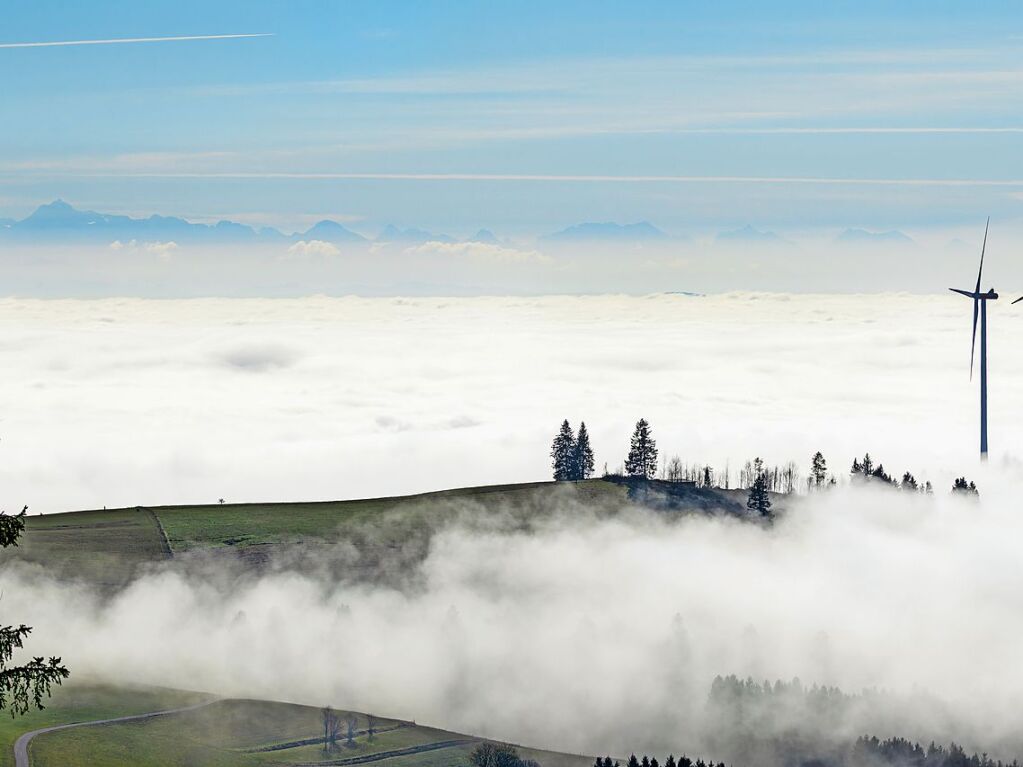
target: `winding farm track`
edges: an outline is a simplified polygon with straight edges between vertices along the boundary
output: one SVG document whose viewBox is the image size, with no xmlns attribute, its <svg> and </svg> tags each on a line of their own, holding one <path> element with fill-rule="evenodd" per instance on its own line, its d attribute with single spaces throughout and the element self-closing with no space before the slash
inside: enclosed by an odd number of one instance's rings
<svg viewBox="0 0 1023 767">
<path fill-rule="evenodd" d="M 218 701 L 212 700 L 186 707 L 121 717 L 57 725 L 39 729 L 22 734 L 14 743 L 15 767 L 30 767 L 30 762 L 28 750 L 30 742 L 38 735 L 60 730 L 79 727 L 118 723 L 122 722 L 143 720 L 161 716 L 186 712 L 202 708 Z"/>
<path fill-rule="evenodd" d="M 436 750 L 450 748 L 477 742 L 477 738 L 466 738 L 464 739 L 450 740 L 418 745 L 400 749 L 326 761 L 313 762 L 296 765 L 296 767 L 324 767 L 328 765 L 339 766 L 359 765 L 382 760 Z"/>
</svg>

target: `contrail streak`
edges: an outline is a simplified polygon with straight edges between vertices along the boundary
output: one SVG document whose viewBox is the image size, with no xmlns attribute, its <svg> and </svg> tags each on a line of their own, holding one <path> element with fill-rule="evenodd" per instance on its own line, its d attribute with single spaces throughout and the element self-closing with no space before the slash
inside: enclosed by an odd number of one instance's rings
<svg viewBox="0 0 1023 767">
<path fill-rule="evenodd" d="M 23 42 L 15 43 L 0 43 L 0 48 L 27 48 L 121 44 L 160 42 L 214 40 L 264 37 L 273 35 L 273 33 L 256 33 L 250 34 L 197 35 L 187 36 L 152 37 L 60 41 Z"/>
<path fill-rule="evenodd" d="M 393 181 L 491 181 L 577 183 L 695 183 L 756 184 L 851 185 L 858 186 L 1023 187 L 1023 179 L 887 178 L 794 177 L 754 176 L 627 175 L 494 174 L 486 173 L 410 173 L 332 172 L 213 172 L 99 172 L 58 174 L 46 173 L 33 175 L 57 175 L 71 177 L 110 178 L 130 178 L 274 180 L 279 179 L 304 180 L 370 180 Z"/>
</svg>

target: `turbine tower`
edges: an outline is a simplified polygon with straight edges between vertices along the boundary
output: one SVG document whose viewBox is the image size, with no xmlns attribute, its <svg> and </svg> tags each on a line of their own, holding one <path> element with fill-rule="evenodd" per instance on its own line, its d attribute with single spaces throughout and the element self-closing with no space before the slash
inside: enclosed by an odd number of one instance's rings
<svg viewBox="0 0 1023 767">
<path fill-rule="evenodd" d="M 985 293 L 981 293 L 981 284 L 985 250 L 990 218 L 987 219 L 977 280 L 974 292 L 950 287 L 951 291 L 973 299 L 973 317 L 970 376 L 972 381 L 973 365 L 977 331 L 978 313 L 980 318 L 980 454 L 982 462 L 988 458 L 987 402 L 987 352 L 986 319 L 987 301 L 998 299 L 998 294 L 991 288 Z"/>
</svg>

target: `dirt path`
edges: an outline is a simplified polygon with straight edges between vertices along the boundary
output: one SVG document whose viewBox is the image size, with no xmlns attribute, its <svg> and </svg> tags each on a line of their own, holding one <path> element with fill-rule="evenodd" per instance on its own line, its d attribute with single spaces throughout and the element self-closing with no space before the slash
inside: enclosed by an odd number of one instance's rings
<svg viewBox="0 0 1023 767">
<path fill-rule="evenodd" d="M 167 536 L 161 521 L 153 509 L 145 509 L 152 520 L 158 532 L 161 542 L 161 546 L 167 558 L 169 559 L 173 558 L 173 553 Z"/>
<path fill-rule="evenodd" d="M 322 734 L 314 737 L 262 746 L 246 749 L 246 753 L 256 753 L 277 751 L 317 744 L 322 744 L 324 740 Z M 414 726 L 414 724 L 409 722 L 403 722 L 396 725 L 388 727 L 375 729 L 373 733 L 380 734 L 393 731 L 402 728 Z M 353 732 L 353 737 L 360 737 L 368 735 L 369 731 L 365 729 Z M 343 735 L 338 739 L 343 740 L 347 737 Z"/>
<path fill-rule="evenodd" d="M 358 756 L 326 761 L 313 762 L 296 765 L 296 767 L 323 767 L 327 765 L 338 767 L 353 765 L 359 765 L 392 758 L 475 743 L 478 739 L 470 738 L 454 740 L 442 741 L 399 749 Z"/>
<path fill-rule="evenodd" d="M 57 725 L 39 729 L 22 734 L 16 741 L 14 745 L 15 767 L 30 767 L 30 762 L 28 750 L 30 743 L 36 736 L 55 731 L 79 727 L 108 724 L 148 719 L 166 715 L 187 712 L 207 706 L 218 701 L 213 700 L 202 703 L 180 708 L 114 718 Z"/>
</svg>

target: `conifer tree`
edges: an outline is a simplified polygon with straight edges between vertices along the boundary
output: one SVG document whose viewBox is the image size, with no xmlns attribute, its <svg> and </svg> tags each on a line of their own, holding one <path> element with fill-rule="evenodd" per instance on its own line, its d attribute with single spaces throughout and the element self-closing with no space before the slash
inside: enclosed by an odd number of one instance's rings
<svg viewBox="0 0 1023 767">
<path fill-rule="evenodd" d="M 654 477 L 657 471 L 657 448 L 648 423 L 645 419 L 641 418 L 637 423 L 630 444 L 630 450 L 625 465 L 626 475 L 633 477 L 640 477 L 648 479 Z"/>
<path fill-rule="evenodd" d="M 768 478 L 763 466 L 763 462 L 758 456 L 754 462 L 754 478 L 749 490 L 747 502 L 747 509 L 757 513 L 762 516 L 768 516 L 772 504 L 768 494 Z"/>
<path fill-rule="evenodd" d="M 594 468 L 594 456 L 585 423 L 581 422 L 573 448 L 573 474 L 572 479 L 579 480 L 587 479 L 592 475 Z"/>
<path fill-rule="evenodd" d="M 819 451 L 814 454 L 812 459 L 810 476 L 812 485 L 815 489 L 820 489 L 825 486 L 827 475 L 827 466 L 826 461 L 822 453 Z"/>
<path fill-rule="evenodd" d="M 904 490 L 911 491 L 918 491 L 918 484 L 915 478 L 909 471 L 904 473 L 900 487 Z"/>
<path fill-rule="evenodd" d="M 567 418 L 562 424 L 560 429 L 553 441 L 551 451 L 553 477 L 555 481 L 563 481 L 573 479 L 574 472 L 575 446 L 576 440 Z"/>
<path fill-rule="evenodd" d="M 955 480 L 952 490 L 953 494 L 971 496 L 979 496 L 979 493 L 975 483 L 972 481 L 967 481 L 965 477 L 960 477 Z"/>
<path fill-rule="evenodd" d="M 868 477 L 873 474 L 874 466 L 873 462 L 868 451 L 865 455 L 862 464 L 862 471 L 863 475 Z"/>
<path fill-rule="evenodd" d="M 887 484 L 893 484 L 894 482 L 892 477 L 885 472 L 883 464 L 879 463 L 877 467 L 873 471 L 870 476 Z"/>
</svg>

